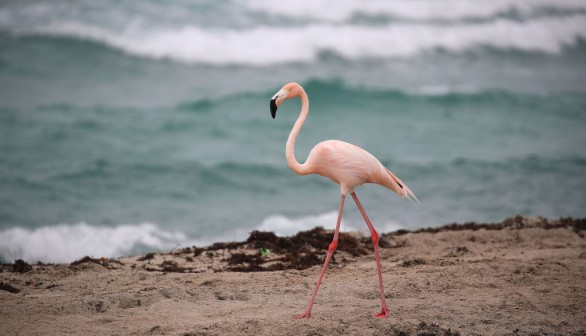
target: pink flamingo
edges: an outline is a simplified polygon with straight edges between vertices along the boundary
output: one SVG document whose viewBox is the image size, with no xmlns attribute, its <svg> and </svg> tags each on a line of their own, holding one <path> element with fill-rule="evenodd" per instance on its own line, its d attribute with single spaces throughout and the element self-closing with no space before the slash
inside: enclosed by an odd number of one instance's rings
<svg viewBox="0 0 586 336">
<path fill-rule="evenodd" d="M 316 174 L 326 177 L 340 185 L 341 196 L 337 221 L 333 239 L 330 245 L 314 291 L 305 312 L 294 318 L 309 318 L 311 310 L 322 280 L 332 255 L 337 247 L 339 232 L 345 197 L 350 192 L 371 233 L 377 267 L 381 302 L 381 311 L 372 315 L 378 318 L 384 318 L 388 316 L 388 307 L 385 299 L 378 245 L 379 237 L 357 197 L 354 188 L 365 183 L 375 183 L 383 186 L 393 191 L 403 198 L 413 199 L 419 203 L 412 191 L 390 171 L 383 166 L 372 154 L 355 145 L 335 140 L 327 140 L 316 145 L 311 151 L 305 163 L 301 165 L 296 159 L 294 153 L 295 140 L 309 112 L 309 100 L 305 91 L 298 83 L 288 83 L 273 96 L 270 102 L 271 115 L 274 119 L 279 105 L 286 99 L 300 97 L 302 105 L 300 115 L 295 123 L 286 143 L 286 158 L 289 168 L 299 175 Z"/>
</svg>

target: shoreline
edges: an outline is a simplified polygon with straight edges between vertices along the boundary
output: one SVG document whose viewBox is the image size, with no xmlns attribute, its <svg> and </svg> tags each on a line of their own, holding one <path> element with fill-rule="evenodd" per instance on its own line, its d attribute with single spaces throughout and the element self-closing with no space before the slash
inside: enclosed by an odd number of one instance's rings
<svg viewBox="0 0 586 336">
<path fill-rule="evenodd" d="M 432 334 L 442 335 L 495 334 L 528 335 L 537 334 L 586 335 L 586 245 L 586 219 L 561 218 L 556 220 L 515 216 L 498 223 L 476 223 L 450 224 L 436 228 L 380 233 L 381 259 L 386 296 L 390 306 L 390 319 L 378 320 L 370 317 L 380 304 L 371 239 L 355 232 L 340 233 L 339 242 L 317 297 L 311 319 L 294 321 L 291 317 L 303 311 L 312 292 L 328 246 L 332 238 L 332 231 L 316 228 L 288 237 L 277 237 L 274 233 L 253 231 L 245 242 L 216 243 L 206 247 L 188 247 L 165 253 L 153 253 L 109 259 L 85 257 L 70 264 L 2 264 L 0 276 L 0 335 L 77 334 L 215 335 L 234 334 L 257 335 L 327 335 L 333 333 L 364 335 L 378 334 L 403 335 Z"/>
</svg>

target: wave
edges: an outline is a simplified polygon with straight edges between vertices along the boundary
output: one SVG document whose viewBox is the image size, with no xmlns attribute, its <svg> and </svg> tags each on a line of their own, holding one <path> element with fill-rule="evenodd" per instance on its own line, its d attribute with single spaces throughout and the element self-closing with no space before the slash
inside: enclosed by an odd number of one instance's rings
<svg viewBox="0 0 586 336">
<path fill-rule="evenodd" d="M 554 100 L 562 98 L 568 103 L 580 106 L 584 102 L 583 88 L 577 87 L 572 90 L 548 92 L 527 92 L 493 88 L 484 88 L 471 85 L 426 85 L 410 88 L 401 88 L 387 87 L 383 85 L 368 85 L 354 84 L 347 80 L 339 78 L 321 78 L 308 76 L 308 79 L 299 82 L 308 93 L 312 104 L 324 102 L 329 106 L 337 104 L 348 104 L 348 97 L 352 97 L 353 101 L 363 99 L 383 100 L 389 102 L 414 103 L 424 101 L 446 105 L 459 103 L 476 104 L 505 104 L 519 106 L 534 106 L 538 103 L 556 104 Z M 36 106 L 32 110 L 43 113 L 70 113 L 74 111 L 81 111 L 85 115 L 89 116 L 73 123 L 74 127 L 81 130 L 110 128 L 97 115 L 104 113 L 117 114 L 121 112 L 134 114 L 149 113 L 158 109 L 168 111 L 174 111 L 212 118 L 228 106 L 232 109 L 232 105 L 251 104 L 258 104 L 266 101 L 282 83 L 279 83 L 267 90 L 263 88 L 253 88 L 245 92 L 237 92 L 196 99 L 183 100 L 169 105 L 164 104 L 158 106 L 154 109 L 150 107 L 145 108 L 120 106 L 104 104 L 90 105 L 67 103 L 49 104 Z M 193 123 L 183 121 L 176 123 L 170 121 L 161 124 L 159 130 L 168 133 L 187 131 L 191 132 L 199 126 Z M 0 106 L 0 110 L 9 113 L 18 113 L 18 110 Z M 566 109 L 562 113 L 573 111 L 582 112 L 578 109 Z M 320 109 L 320 113 L 328 113 L 331 109 Z"/>
<path fill-rule="evenodd" d="M 570 13 L 586 9 L 586 2 L 579 0 L 562 0 L 558 1 L 542 0 L 519 1 L 515 0 L 499 0 L 480 3 L 466 0 L 452 0 L 442 1 L 430 0 L 408 1 L 395 1 L 373 0 L 365 2 L 360 0 L 342 1 L 329 0 L 307 1 L 296 1 L 285 6 L 281 3 L 269 0 L 253 0 L 244 2 L 245 7 L 274 16 L 291 19 L 341 23 L 352 21 L 362 16 L 374 18 L 389 17 L 395 20 L 442 21 L 484 20 L 501 16 L 507 14 L 513 14 L 525 18 L 535 17 L 545 12 L 556 13 Z"/>
<path fill-rule="evenodd" d="M 281 236 L 293 235 L 300 231 L 311 229 L 318 226 L 334 230 L 338 211 L 333 211 L 322 214 L 295 218 L 290 218 L 280 214 L 271 215 L 264 219 L 259 227 L 251 229 L 234 229 L 222 234 L 196 239 L 190 238 L 182 232 L 165 230 L 152 223 L 130 224 L 111 227 L 91 225 L 83 222 L 71 225 L 65 224 L 28 229 L 20 227 L 16 227 L 0 231 L 0 259 L 7 261 L 21 259 L 31 262 L 71 262 L 84 256 L 113 258 L 125 255 L 143 253 L 150 251 L 168 251 L 177 247 L 196 246 L 205 246 L 219 241 L 244 240 L 252 230 L 271 231 Z M 366 225 L 350 223 L 344 220 L 341 225 L 341 231 L 360 231 L 368 235 Z M 404 227 L 394 222 L 389 222 L 376 228 L 382 232 L 394 231 Z"/>
<path fill-rule="evenodd" d="M 458 158 L 451 161 L 443 168 L 455 171 L 464 171 L 473 174 L 486 171 L 517 172 L 521 175 L 524 174 L 528 175 L 532 174 L 553 173 L 563 173 L 567 175 L 574 175 L 579 176 L 578 173 L 586 167 L 586 157 L 581 155 L 569 156 L 558 158 L 553 158 L 532 154 L 524 157 L 514 158 L 498 161 L 493 161 L 465 158 Z M 578 154 L 586 155 L 584 151 Z"/>
<path fill-rule="evenodd" d="M 479 211 L 481 216 L 486 216 L 468 197 L 508 209 L 513 213 L 541 214 L 559 200 L 567 200 L 560 206 L 567 210 L 550 211 L 544 215 L 555 216 L 566 214 L 583 215 L 579 200 L 584 199 L 586 156 L 574 153 L 565 157 L 550 157 L 534 155 L 498 160 L 466 158 L 422 163 L 393 162 L 393 170 L 400 173 L 403 179 L 412 181 L 426 199 L 424 211 L 436 211 L 440 221 L 450 221 L 449 217 L 441 216 L 444 206 L 457 212 L 463 202 Z M 183 232 L 166 229 L 151 223 L 131 224 L 112 226 L 91 225 L 86 223 L 50 225 L 32 229 L 17 227 L 0 230 L 0 257 L 5 260 L 24 259 L 28 261 L 69 262 L 87 255 L 95 257 L 115 257 L 152 251 L 167 251 L 179 246 L 206 245 L 219 241 L 244 240 L 252 230 L 272 231 L 281 236 L 293 235 L 300 231 L 319 226 L 334 230 L 338 212 L 333 209 L 323 213 L 295 215 L 279 213 L 268 214 L 264 218 L 246 225 L 246 220 L 238 219 L 238 224 L 243 226 L 224 227 L 217 225 L 217 220 L 211 225 L 198 227 L 198 237 L 192 237 Z M 341 223 L 341 231 L 358 231 L 368 236 L 368 231 L 361 218 L 348 213 Z M 376 222 L 376 229 L 380 232 L 388 232 L 409 227 L 403 223 L 417 222 L 403 216 L 398 222 L 382 221 Z M 235 163 L 213 166 L 235 174 L 241 168 Z M 271 187 L 261 185 L 260 180 L 258 184 L 245 186 L 247 190 L 256 190 Z M 388 197 L 372 209 L 381 209 L 392 199 L 389 193 Z M 264 175 L 251 166 L 255 170 L 247 173 L 253 177 Z M 269 184 L 283 186 L 285 182 L 271 179 Z M 288 199 L 295 190 L 291 187 L 283 199 Z M 298 183 L 298 178 L 293 176 L 292 183 Z M 466 214 L 476 218 L 478 214 Z M 541 195 L 535 199 L 535 193 Z M 282 203 L 279 208 L 286 208 Z M 328 183 L 328 188 L 334 187 Z"/>
<path fill-rule="evenodd" d="M 563 99 L 568 105 L 566 109 L 559 111 L 559 115 L 573 116 L 578 119 L 583 119 L 583 114 L 580 108 L 586 99 L 581 90 L 546 93 L 536 93 L 518 92 L 502 89 L 487 89 L 470 86 L 453 86 L 449 85 L 433 86 L 423 86 L 410 89 L 371 87 L 350 84 L 346 81 L 337 79 L 311 79 L 301 84 L 309 94 L 311 103 L 315 106 L 323 104 L 329 108 L 318 108 L 321 114 L 336 110 L 332 107 L 338 104 L 346 106 L 351 102 L 355 104 L 365 104 L 369 101 L 375 101 L 383 103 L 387 106 L 394 104 L 400 104 L 405 108 L 404 104 L 411 105 L 417 105 L 421 103 L 427 103 L 433 106 L 454 106 L 464 104 L 471 106 L 491 106 L 495 108 L 502 106 L 510 106 L 525 107 L 532 110 L 537 106 L 554 106 L 559 99 Z M 272 92 L 258 92 L 256 99 L 271 96 Z M 541 113 L 540 109 L 533 113 Z M 352 97 L 350 101 L 348 97 Z"/>
<path fill-rule="evenodd" d="M 104 0 L 96 3 L 72 2 L 61 0 L 55 0 L 50 3 L 34 1 L 17 2 L 0 6 L 0 26 L 45 26 L 52 23 L 68 21 L 89 22 L 117 29 L 127 29 L 138 30 L 150 27 L 178 27 L 190 24 L 213 29 L 218 28 L 246 29 L 257 26 L 301 25 L 309 23 L 361 24 L 374 25 L 384 23 L 397 22 L 450 23 L 489 21 L 501 18 L 528 20 L 549 16 L 572 16 L 586 12 L 586 2 L 579 0 L 496 0 L 481 3 L 467 0 L 400 0 L 396 1 L 372 0 L 367 1 L 355 0 L 336 1 L 332 0 L 311 0 L 299 1 L 285 5 L 269 0 L 237 0 L 218 2 L 198 2 L 168 1 L 163 4 L 155 0 L 146 0 L 139 3 L 121 5 L 115 0 Z"/>
<path fill-rule="evenodd" d="M 281 214 L 277 214 L 271 215 L 264 219 L 258 229 L 261 231 L 270 231 L 280 236 L 288 236 L 293 235 L 300 231 L 308 230 L 320 226 L 326 229 L 334 230 L 336 225 L 338 213 L 337 211 L 332 211 L 321 214 L 309 216 L 304 216 L 296 218 L 291 218 Z M 356 223 L 347 221 L 343 218 L 340 225 L 340 231 L 345 232 L 354 231 L 358 231 L 364 234 L 369 234 L 367 226 L 363 223 Z M 386 222 L 381 225 L 376 227 L 378 231 L 385 232 L 396 231 L 405 227 L 397 222 Z"/>
<path fill-rule="evenodd" d="M 194 64 L 198 63 L 220 65 L 237 64 L 241 65 L 264 66 L 286 63 L 305 63 L 319 61 L 327 52 L 349 60 L 406 58 L 441 51 L 456 53 L 476 52 L 488 48 L 554 55 L 562 54 L 565 48 L 574 47 L 586 38 L 586 15 L 567 18 L 552 17 L 522 22 L 500 19 L 490 23 L 444 25 L 440 26 L 417 23 L 391 24 L 376 26 L 313 24 L 298 27 L 286 26 L 274 27 L 264 26 L 238 30 L 224 29 L 209 29 L 187 25 L 175 28 L 113 30 L 109 28 L 83 22 L 71 21 L 55 22 L 42 26 L 13 29 L 4 27 L 5 32 L 17 37 L 55 37 L 82 40 L 104 45 L 132 56 Z"/>
<path fill-rule="evenodd" d="M 565 91 L 549 93 L 537 93 L 519 92 L 502 89 L 488 89 L 465 85 L 447 85 L 423 86 L 406 89 L 380 87 L 374 86 L 356 85 L 339 78 L 320 78 L 310 77 L 309 79 L 299 82 L 309 94 L 312 103 L 322 100 L 327 100 L 329 104 L 335 104 L 342 97 L 377 99 L 404 101 L 414 101 L 429 100 L 435 102 L 484 102 L 506 102 L 518 104 L 524 101 L 545 101 L 555 96 L 574 97 L 579 100 L 583 100 L 583 94 L 579 88 L 575 91 Z M 274 94 L 274 89 L 224 95 L 214 99 L 204 98 L 197 100 L 188 100 L 170 107 L 183 111 L 198 113 L 206 112 L 228 101 L 236 101 L 240 102 L 244 100 L 263 101 Z M 345 103 L 344 99 L 340 103 Z"/>
<path fill-rule="evenodd" d="M 0 247 L 0 256 L 6 260 L 22 259 L 32 262 L 38 261 L 51 262 L 70 262 L 85 255 L 97 257 L 116 257 L 143 250 L 167 250 L 188 241 L 186 235 L 179 232 L 162 230 L 152 223 L 122 225 L 114 227 L 94 226 L 82 222 L 74 225 L 63 224 L 52 226 L 46 226 L 34 229 L 16 227 L 0 231 L 0 239 L 3 243 Z"/>
<path fill-rule="evenodd" d="M 262 163 L 253 163 L 234 161 L 224 161 L 212 164 L 197 161 L 183 162 L 167 162 L 132 164 L 122 164 L 103 158 L 99 158 L 79 167 L 47 176 L 49 180 L 58 184 L 64 181 L 74 183 L 88 180 L 99 179 L 103 181 L 136 178 L 142 179 L 145 183 L 165 180 L 167 185 L 175 186 L 177 182 L 173 180 L 178 176 L 183 176 L 190 180 L 191 187 L 201 190 L 212 190 L 216 188 L 226 187 L 247 189 L 254 187 L 259 178 L 265 178 L 282 179 L 287 177 L 287 172 L 284 168 Z M 18 178 L 23 181 L 30 183 L 27 179 Z"/>
</svg>

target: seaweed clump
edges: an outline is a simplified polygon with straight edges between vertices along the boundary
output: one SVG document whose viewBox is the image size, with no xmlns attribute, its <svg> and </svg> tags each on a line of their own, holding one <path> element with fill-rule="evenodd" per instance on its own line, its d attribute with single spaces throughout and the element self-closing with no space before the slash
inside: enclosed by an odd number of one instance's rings
<svg viewBox="0 0 586 336">
<path fill-rule="evenodd" d="M 163 272 L 175 272 L 182 273 L 186 271 L 186 269 L 178 264 L 177 262 L 169 260 L 164 260 L 160 265 L 162 269 Z"/>
<path fill-rule="evenodd" d="M 14 294 L 20 292 L 20 289 L 16 288 L 9 284 L 8 283 L 0 282 L 0 290 L 8 291 L 9 292 Z"/>
<path fill-rule="evenodd" d="M 19 260 L 15 260 L 14 265 L 13 263 L 12 271 L 16 273 L 25 273 L 32 270 L 32 266 L 27 263 L 21 259 L 17 259 Z"/>
<path fill-rule="evenodd" d="M 82 258 L 74 261 L 70 264 L 69 268 L 72 269 L 76 269 L 76 265 L 77 266 L 87 263 L 92 263 L 100 265 L 106 268 L 111 268 L 114 266 L 111 264 L 117 264 L 121 265 L 123 264 L 119 261 L 114 259 L 110 259 L 102 257 L 98 259 L 87 256 L 86 256 Z"/>
<path fill-rule="evenodd" d="M 144 261 L 152 259 L 154 259 L 155 255 L 155 254 L 151 252 L 152 253 L 148 253 L 141 257 L 136 260 L 138 261 Z"/>
<path fill-rule="evenodd" d="M 263 258 L 260 253 L 253 255 L 238 253 L 232 255 L 226 260 L 230 266 L 228 271 L 246 272 L 270 271 L 292 269 L 303 270 L 323 263 L 324 258 L 332 238 L 332 232 L 319 227 L 306 231 L 302 231 L 291 237 L 278 237 L 273 232 L 253 231 L 244 243 L 248 248 L 259 249 L 268 249 L 282 256 L 275 258 Z M 367 244 L 363 240 L 342 232 L 338 238 L 338 250 L 346 252 L 354 256 L 360 256 L 368 253 Z M 335 264 L 335 257 L 331 260 Z"/>
<path fill-rule="evenodd" d="M 493 230 L 501 230 L 505 229 L 512 230 L 517 230 L 529 228 L 541 228 L 546 230 L 564 228 L 572 228 L 573 231 L 583 237 L 586 230 L 586 218 L 579 218 L 575 219 L 570 217 L 562 217 L 557 220 L 551 220 L 541 217 L 532 218 L 515 215 L 504 220 L 498 223 L 485 223 L 467 222 L 462 224 L 456 223 L 447 224 L 439 227 L 424 228 L 413 231 L 402 229 L 382 236 L 399 236 L 411 233 L 436 233 L 448 231 L 461 231 L 466 230 L 475 231 L 483 229 L 488 231 Z"/>
</svg>

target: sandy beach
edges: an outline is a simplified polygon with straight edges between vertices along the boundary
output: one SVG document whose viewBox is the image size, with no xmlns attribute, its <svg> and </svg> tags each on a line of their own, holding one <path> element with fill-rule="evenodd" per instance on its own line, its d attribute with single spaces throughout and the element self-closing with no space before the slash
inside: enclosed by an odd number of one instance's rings
<svg viewBox="0 0 586 336">
<path fill-rule="evenodd" d="M 265 335 L 277 336 L 380 335 L 586 335 L 586 0 L 394 0 L 218 1 L 25 0 L 0 2 L 0 335 L 174 335 L 178 336 Z M 343 231 L 324 278 L 319 278 L 336 226 Z M 380 235 L 380 256 L 375 256 L 366 215 Z M 311 297 L 316 299 L 309 319 L 293 319 L 306 312 Z M 376 319 L 383 300 L 388 304 L 388 318 Z"/>
<path fill-rule="evenodd" d="M 495 224 L 472 223 L 447 225 L 440 228 L 384 233 L 380 242 L 384 284 L 390 307 L 390 318 L 380 320 L 370 316 L 380 308 L 375 265 L 370 238 L 356 233 L 344 233 L 323 282 L 310 319 L 296 320 L 291 317 L 303 312 L 314 287 L 332 232 L 318 228 L 300 233 L 294 237 L 280 238 L 271 233 L 254 232 L 246 242 L 218 243 L 204 248 L 192 247 L 168 252 L 110 259 L 88 257 L 69 264 L 29 264 L 22 262 L 3 265 L 0 275 L 0 335 L 334 335 L 586 335 L 586 241 L 584 237 L 586 220 L 527 218 L 517 216 Z"/>
</svg>

